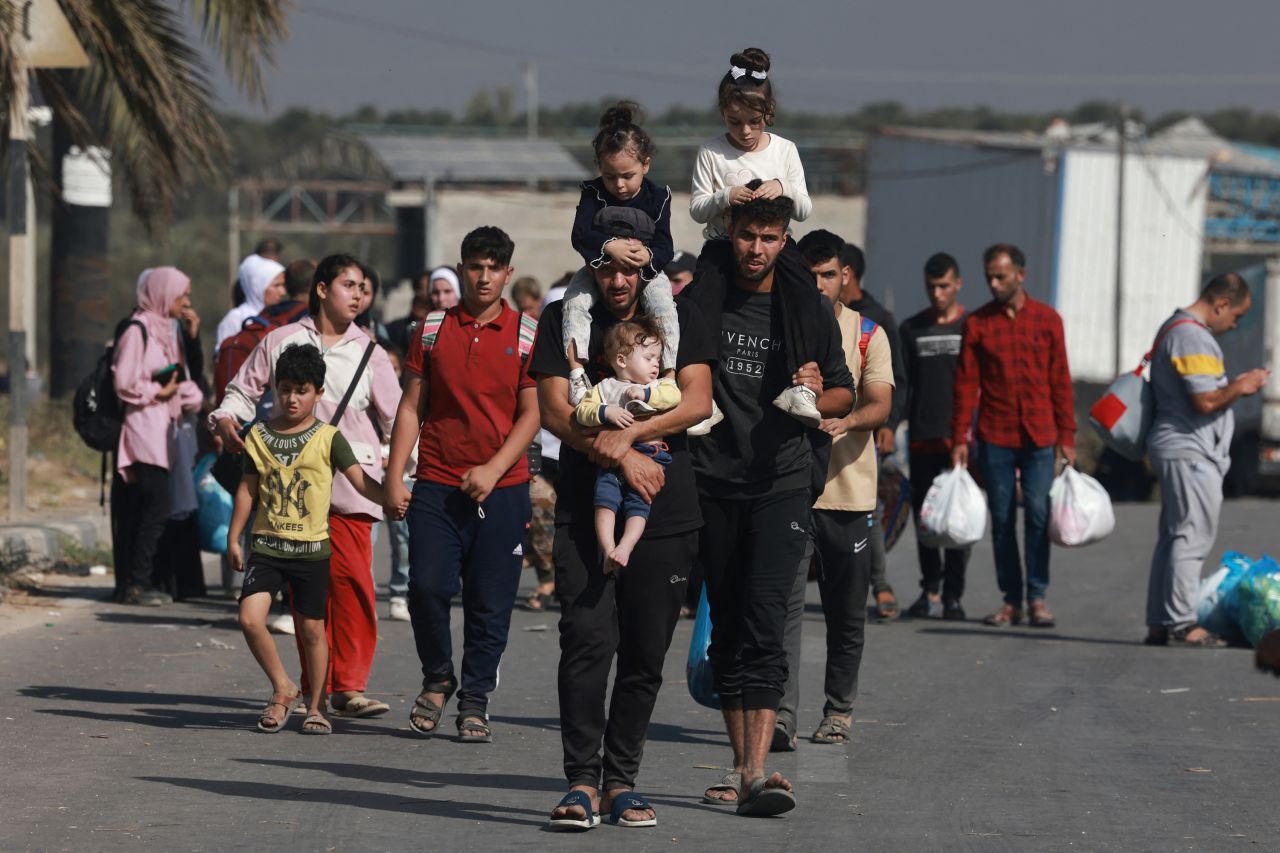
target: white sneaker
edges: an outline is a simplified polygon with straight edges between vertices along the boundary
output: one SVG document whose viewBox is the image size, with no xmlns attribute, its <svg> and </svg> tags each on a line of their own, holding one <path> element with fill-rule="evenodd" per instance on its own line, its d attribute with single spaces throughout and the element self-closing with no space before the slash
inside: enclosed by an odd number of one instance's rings
<svg viewBox="0 0 1280 853">
<path fill-rule="evenodd" d="M 272 633 L 282 634 L 291 636 L 295 634 L 295 627 L 293 617 L 289 614 L 282 614 L 269 622 L 268 627 Z"/>
<path fill-rule="evenodd" d="M 713 409 L 711 415 L 707 418 L 691 427 L 687 431 L 687 435 L 699 436 L 708 434 L 715 425 L 724 420 L 724 415 L 713 399 Z"/>
<path fill-rule="evenodd" d="M 584 368 L 576 368 L 571 371 L 569 379 L 570 402 L 572 406 L 576 407 L 591 389 L 592 385 L 586 376 Z"/>
<path fill-rule="evenodd" d="M 793 385 L 783 390 L 772 402 L 775 406 L 810 427 L 815 428 L 820 427 L 822 416 L 816 406 L 816 394 L 806 386 L 800 385 Z"/>
<path fill-rule="evenodd" d="M 390 621 L 399 621 L 406 622 L 411 620 L 407 603 L 407 598 L 403 596 L 394 596 L 390 598 L 389 617 Z"/>
</svg>

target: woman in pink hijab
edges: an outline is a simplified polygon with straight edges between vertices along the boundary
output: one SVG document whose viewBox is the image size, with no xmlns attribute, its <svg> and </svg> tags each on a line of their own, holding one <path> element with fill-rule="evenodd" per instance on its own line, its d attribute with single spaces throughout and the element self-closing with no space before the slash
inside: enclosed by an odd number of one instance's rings
<svg viewBox="0 0 1280 853">
<path fill-rule="evenodd" d="M 175 267 L 158 267 L 143 276 L 138 289 L 138 306 L 114 349 L 114 387 L 125 411 L 117 455 L 111 498 L 117 600 L 144 606 L 161 606 L 171 600 L 151 584 L 157 546 L 169 516 L 169 434 L 183 412 L 198 412 L 204 398 L 189 376 L 173 320 L 181 318 L 190 305 L 191 282 L 187 276 Z"/>
</svg>

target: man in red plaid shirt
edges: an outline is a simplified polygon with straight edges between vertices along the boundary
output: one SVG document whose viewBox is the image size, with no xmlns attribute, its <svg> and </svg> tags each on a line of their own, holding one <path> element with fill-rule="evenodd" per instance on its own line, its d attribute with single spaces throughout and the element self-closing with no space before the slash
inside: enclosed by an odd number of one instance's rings
<svg viewBox="0 0 1280 853">
<path fill-rule="evenodd" d="M 1045 601 L 1049 580 L 1049 493 L 1059 455 L 1069 465 L 1075 464 L 1073 396 L 1061 318 L 1052 308 L 1031 298 L 1024 289 L 1025 257 L 1015 245 L 996 244 L 983 254 L 986 278 L 994 299 L 966 318 L 954 396 L 952 465 L 967 466 L 969 433 L 977 409 L 978 459 L 992 517 L 992 534 L 998 585 L 1004 597 L 1003 605 L 983 621 L 998 628 L 1023 622 L 1024 580 L 1015 531 L 1018 476 L 1023 493 L 1026 563 L 1025 598 L 1031 627 L 1053 627 L 1055 620 Z"/>
</svg>

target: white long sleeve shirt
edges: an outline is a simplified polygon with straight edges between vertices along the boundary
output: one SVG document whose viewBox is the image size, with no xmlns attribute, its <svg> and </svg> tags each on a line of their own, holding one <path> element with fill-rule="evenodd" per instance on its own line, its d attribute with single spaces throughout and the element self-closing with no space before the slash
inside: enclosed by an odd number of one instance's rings
<svg viewBox="0 0 1280 853">
<path fill-rule="evenodd" d="M 773 133 L 768 133 L 766 147 L 750 152 L 743 152 L 734 147 L 723 134 L 708 140 L 698 151 L 693 174 L 690 212 L 694 221 L 705 224 L 704 238 L 713 239 L 727 237 L 730 206 L 729 191 L 732 187 L 745 185 L 755 177 L 765 181 L 776 179 L 781 182 L 784 194 L 794 202 L 794 221 L 804 221 L 812 212 L 812 201 L 808 192 L 802 164 L 794 143 Z"/>
</svg>

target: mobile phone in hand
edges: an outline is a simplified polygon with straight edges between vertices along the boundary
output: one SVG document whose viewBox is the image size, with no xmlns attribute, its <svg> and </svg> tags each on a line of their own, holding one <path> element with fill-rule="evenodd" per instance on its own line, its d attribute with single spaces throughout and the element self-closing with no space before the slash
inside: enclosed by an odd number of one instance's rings
<svg viewBox="0 0 1280 853">
<path fill-rule="evenodd" d="M 178 370 L 180 365 L 173 363 L 157 371 L 152 374 L 152 379 L 162 385 L 167 385 Z"/>
</svg>

